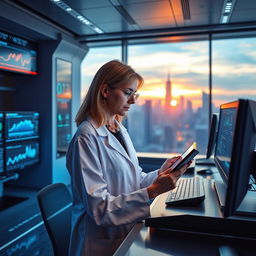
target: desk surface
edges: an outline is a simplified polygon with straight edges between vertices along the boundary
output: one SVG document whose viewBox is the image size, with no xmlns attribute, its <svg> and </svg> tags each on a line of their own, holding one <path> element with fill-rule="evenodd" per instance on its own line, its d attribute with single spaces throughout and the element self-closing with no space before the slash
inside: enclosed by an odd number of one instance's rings
<svg viewBox="0 0 256 256">
<path fill-rule="evenodd" d="M 248 240 L 241 238 L 237 238 L 226 236 L 219 236 L 207 234 L 188 233 L 178 230 L 163 230 L 150 227 L 145 227 L 144 223 L 137 223 L 133 228 L 116 252 L 114 256 L 129 255 L 149 255 L 147 256 L 156 255 L 158 256 L 163 255 L 218 255 L 218 247 L 222 245 L 230 245 L 237 249 L 243 255 L 255 255 L 255 248 L 256 236 L 254 240 Z M 222 213 L 218 206 L 218 200 L 214 189 L 212 177 L 219 179 L 217 171 L 214 167 L 213 169 L 214 173 L 212 176 L 208 175 L 205 175 L 205 191 L 206 199 L 201 205 L 192 207 L 171 207 L 165 207 L 165 200 L 168 194 L 167 192 L 157 197 L 151 205 L 151 217 L 172 216 L 187 214 L 216 217 L 222 217 Z"/>
</svg>

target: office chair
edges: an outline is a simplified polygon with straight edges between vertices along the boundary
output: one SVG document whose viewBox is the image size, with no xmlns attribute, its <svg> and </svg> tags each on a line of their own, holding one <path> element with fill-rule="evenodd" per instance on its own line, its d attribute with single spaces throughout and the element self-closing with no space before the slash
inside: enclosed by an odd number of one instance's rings
<svg viewBox="0 0 256 256">
<path fill-rule="evenodd" d="M 55 183 L 57 184 L 52 184 L 45 187 L 38 192 L 37 197 L 38 202 L 42 217 L 47 231 L 49 236 L 52 243 L 54 254 L 56 256 L 63 256 L 68 255 L 69 242 L 71 230 L 71 219 L 72 201 L 71 196 L 65 184 L 61 183 Z"/>
</svg>

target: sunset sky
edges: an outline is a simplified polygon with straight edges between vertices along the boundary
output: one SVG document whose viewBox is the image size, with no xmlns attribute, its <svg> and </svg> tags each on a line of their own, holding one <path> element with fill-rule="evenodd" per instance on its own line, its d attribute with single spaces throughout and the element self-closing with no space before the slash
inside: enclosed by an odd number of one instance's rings
<svg viewBox="0 0 256 256">
<path fill-rule="evenodd" d="M 128 64 L 144 77 L 145 82 L 140 92 L 142 99 L 164 99 L 165 95 L 165 86 L 169 69 L 172 85 L 172 94 L 175 99 L 182 95 L 193 102 L 193 107 L 199 107 L 202 103 L 201 99 L 202 91 L 208 92 L 209 76 L 208 41 L 201 41 L 199 42 L 167 43 L 158 44 L 134 45 L 128 46 Z M 213 73 L 212 77 L 213 93 L 213 101 L 216 106 L 224 102 L 235 100 L 238 98 L 247 98 L 256 99 L 256 39 L 252 38 L 240 39 L 218 40 L 213 41 L 212 46 L 213 55 L 212 60 Z M 113 59 L 121 59 L 121 47 L 91 48 L 82 65 L 82 97 L 84 96 L 93 77 L 102 64 Z"/>
</svg>

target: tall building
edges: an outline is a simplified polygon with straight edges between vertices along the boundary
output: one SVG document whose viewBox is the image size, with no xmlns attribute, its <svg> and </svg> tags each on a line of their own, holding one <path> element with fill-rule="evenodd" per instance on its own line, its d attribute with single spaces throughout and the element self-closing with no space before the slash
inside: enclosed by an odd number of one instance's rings
<svg viewBox="0 0 256 256">
<path fill-rule="evenodd" d="M 171 91 L 172 90 L 171 86 L 170 73 L 168 69 L 168 75 L 166 83 L 165 102 L 165 106 L 166 110 L 170 108 L 170 102 L 172 98 Z"/>
<path fill-rule="evenodd" d="M 150 100 L 146 100 L 144 105 L 145 121 L 144 130 L 145 128 L 145 144 L 150 143 L 151 139 L 151 130 L 152 122 L 151 118 L 152 112 L 152 101 Z"/>
</svg>

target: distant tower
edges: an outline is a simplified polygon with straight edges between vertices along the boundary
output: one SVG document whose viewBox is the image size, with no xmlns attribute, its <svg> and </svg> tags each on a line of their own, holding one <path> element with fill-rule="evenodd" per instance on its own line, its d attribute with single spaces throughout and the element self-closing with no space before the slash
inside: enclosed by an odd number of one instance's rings
<svg viewBox="0 0 256 256">
<path fill-rule="evenodd" d="M 146 100 L 145 103 L 144 107 L 145 115 L 145 124 L 144 128 L 145 136 L 145 143 L 150 143 L 151 137 L 151 128 L 152 124 L 151 120 L 152 112 L 152 101 L 150 100 Z"/>
<path fill-rule="evenodd" d="M 165 103 L 165 108 L 168 109 L 170 108 L 170 102 L 172 98 L 171 91 L 171 86 L 170 73 L 168 69 L 168 75 L 166 83 L 166 88 Z"/>
</svg>

